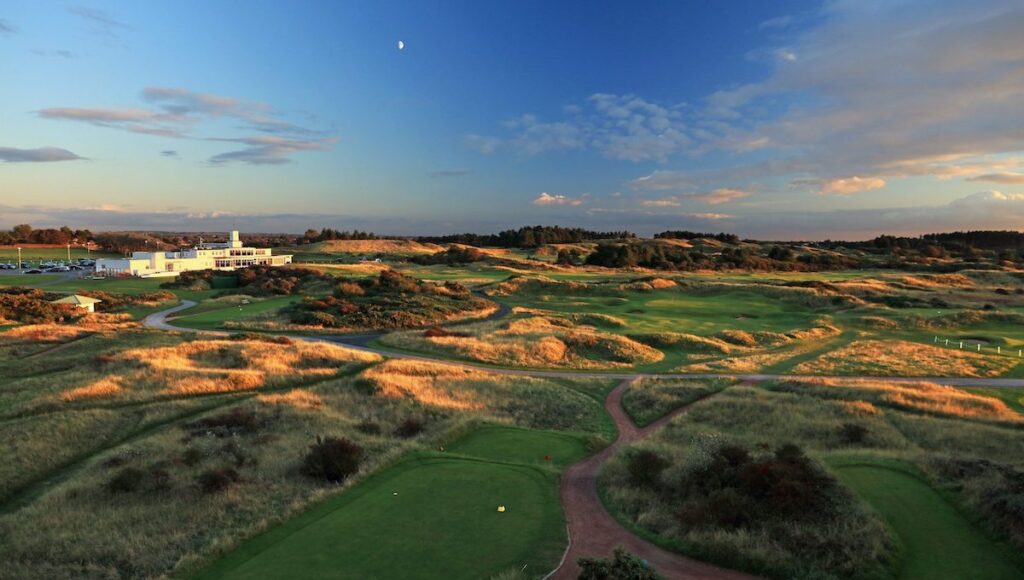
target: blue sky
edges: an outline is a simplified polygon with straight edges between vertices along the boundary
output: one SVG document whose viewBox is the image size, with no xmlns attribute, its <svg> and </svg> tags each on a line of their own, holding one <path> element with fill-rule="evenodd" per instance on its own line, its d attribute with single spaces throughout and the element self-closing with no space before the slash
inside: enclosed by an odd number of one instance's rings
<svg viewBox="0 0 1024 580">
<path fill-rule="evenodd" d="M 726 230 L 766 238 L 864 238 L 880 232 L 907 233 L 982 227 L 1020 229 L 1024 206 L 1024 7 L 1012 0 L 904 0 L 621 2 L 54 2 L 13 0 L 0 8 L 0 228 L 24 221 L 43 226 L 62 223 L 105 229 L 153 229 L 301 231 L 309 227 L 361 228 L 397 234 L 487 231 L 538 223 L 635 230 L 645 234 L 666 229 Z"/>
</svg>

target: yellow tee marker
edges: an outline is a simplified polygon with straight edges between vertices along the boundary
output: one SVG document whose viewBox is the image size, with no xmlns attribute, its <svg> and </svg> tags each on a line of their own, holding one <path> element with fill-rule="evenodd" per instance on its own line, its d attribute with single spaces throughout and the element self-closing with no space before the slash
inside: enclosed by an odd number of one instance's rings
<svg viewBox="0 0 1024 580">
<path fill-rule="evenodd" d="M 497 509 L 497 511 L 502 513 L 506 511 L 506 509 L 504 505 L 499 505 Z"/>
</svg>

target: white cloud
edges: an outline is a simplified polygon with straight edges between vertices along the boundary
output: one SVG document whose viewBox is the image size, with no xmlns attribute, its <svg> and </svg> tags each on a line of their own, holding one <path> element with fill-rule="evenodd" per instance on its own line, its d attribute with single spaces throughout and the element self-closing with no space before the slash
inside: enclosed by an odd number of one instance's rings
<svg viewBox="0 0 1024 580">
<path fill-rule="evenodd" d="M 558 194 L 553 195 L 543 191 L 539 196 L 532 201 L 532 205 L 543 206 L 581 206 L 585 201 L 587 196 L 585 195 L 578 197 L 569 197 L 564 195 Z"/>
<path fill-rule="evenodd" d="M 307 128 L 292 123 L 279 116 L 268 104 L 246 101 L 231 97 L 197 92 L 182 88 L 148 87 L 143 90 L 142 97 L 152 108 L 131 107 L 121 108 L 58 107 L 43 109 L 35 112 L 40 118 L 88 123 L 96 126 L 155 136 L 182 139 L 196 139 L 201 124 L 227 118 L 240 120 L 244 124 L 243 129 L 264 134 L 255 136 L 208 138 L 204 140 L 250 144 L 249 149 L 218 154 L 210 158 L 209 162 L 216 165 L 233 162 L 239 162 L 254 165 L 275 165 L 289 162 L 291 153 L 329 149 L 337 140 L 326 136 L 326 132 Z"/>
</svg>

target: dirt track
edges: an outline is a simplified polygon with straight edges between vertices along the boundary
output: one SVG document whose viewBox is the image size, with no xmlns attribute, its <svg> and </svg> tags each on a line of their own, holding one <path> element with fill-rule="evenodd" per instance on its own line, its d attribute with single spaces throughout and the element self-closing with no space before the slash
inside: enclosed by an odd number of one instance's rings
<svg viewBox="0 0 1024 580">
<path fill-rule="evenodd" d="M 622 396 L 633 380 L 625 380 L 606 397 L 605 408 L 619 429 L 619 436 L 613 444 L 599 453 L 571 466 L 563 475 L 561 483 L 561 497 L 568 521 L 570 544 L 562 564 L 550 577 L 557 580 L 577 578 L 579 570 L 576 561 L 581 557 L 608 557 L 616 546 L 621 546 L 650 563 L 655 570 L 666 578 L 677 579 L 734 579 L 753 578 L 752 576 L 706 564 L 660 548 L 640 538 L 619 524 L 606 510 L 598 495 L 597 478 L 604 463 L 622 447 L 646 436 L 677 415 L 686 411 L 686 406 L 677 410 L 644 428 L 637 428 L 621 405 Z"/>
</svg>

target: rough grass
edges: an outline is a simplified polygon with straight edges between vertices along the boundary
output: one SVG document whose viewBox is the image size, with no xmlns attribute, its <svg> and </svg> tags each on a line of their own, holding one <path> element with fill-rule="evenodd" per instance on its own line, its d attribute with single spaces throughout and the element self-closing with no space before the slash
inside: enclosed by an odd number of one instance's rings
<svg viewBox="0 0 1024 580">
<path fill-rule="evenodd" d="M 445 250 L 442 246 L 434 244 L 425 244 L 411 240 L 397 239 L 383 239 L 379 240 L 335 240 L 317 243 L 307 248 L 321 253 L 362 254 L 384 254 L 407 255 L 431 254 Z"/>
<path fill-rule="evenodd" d="M 726 529 L 689 530 L 675 519 L 672 495 L 636 486 L 627 473 L 627 455 L 641 449 L 652 450 L 673 461 L 662 477 L 669 491 L 675 478 L 701 457 L 694 452 L 708 441 L 735 443 L 752 450 L 770 450 L 787 443 L 796 443 L 818 458 L 854 456 L 868 460 L 895 458 L 922 466 L 936 454 L 946 458 L 985 458 L 994 462 L 1018 463 L 1024 455 L 1024 437 L 1018 428 L 1019 416 L 1000 401 L 930 384 L 887 384 L 883 381 L 817 380 L 766 385 L 773 390 L 735 386 L 696 403 L 652 437 L 617 456 L 601 479 L 607 500 L 626 521 L 654 535 L 660 542 L 691 554 L 773 576 L 796 577 L 884 577 L 897 574 L 897 555 L 878 520 L 852 504 L 843 509 L 846 515 L 819 529 L 808 526 Z M 1006 508 L 991 511 L 976 492 L 984 488 L 988 497 L 1013 497 L 1005 481 L 993 483 L 994 469 L 981 464 L 980 477 L 972 481 L 968 499 L 976 518 L 990 518 L 992 529 L 1005 529 Z M 799 549 L 794 548 L 793 538 L 802 538 Z M 970 558 L 980 553 L 972 548 Z"/>
<path fill-rule="evenodd" d="M 108 449 L 124 433 L 130 434 L 157 419 L 133 417 L 125 408 L 97 410 L 76 409 L 23 421 L 2 423 L 5 463 L 0 475 L 9 487 L 52 472 L 59 462 L 101 450 L 63 481 L 55 481 L 40 497 L 19 511 L 0 516 L 0 553 L 6 574 L 16 577 L 158 577 L 170 574 L 187 575 L 198 566 L 227 552 L 244 540 L 344 489 L 411 450 L 433 449 L 477 420 L 568 431 L 588 442 L 605 431 L 605 417 L 600 401 L 584 392 L 606 390 L 606 381 L 568 381 L 469 373 L 458 367 L 391 360 L 354 378 L 336 378 L 294 389 L 259 394 L 237 404 L 205 415 L 203 425 L 220 424 L 215 418 L 231 411 L 255 416 L 250 430 L 226 431 L 200 426 L 196 418 L 169 424 Z M 317 434 L 349 438 L 368 451 L 359 475 L 341 486 L 326 486 L 296 473 L 302 455 Z M 228 350 L 171 345 L 165 365 L 191 369 L 228 368 L 243 361 L 243 345 L 224 345 Z M 111 495 L 105 484 L 123 468 L 150 473 L 167 472 L 166 483 L 159 490 Z M 239 481 L 222 493 L 204 494 L 195 481 L 202 472 L 229 467 L 239 473 Z M 474 401 L 475 409 L 451 408 L 444 399 L 423 398 L 423 386 L 442 389 L 451 400 Z M 423 423 L 425 431 L 407 439 L 394 434 L 399 426 L 412 417 Z M 193 403 L 185 402 L 150 404 L 151 410 Z"/>
<path fill-rule="evenodd" d="M 990 377 L 999 376 L 1016 366 L 1017 361 L 1009 357 L 990 356 L 973 352 L 945 348 L 899 340 L 859 340 L 821 356 L 816 359 L 799 364 L 792 371 L 798 374 L 892 376 L 951 376 Z"/>
<path fill-rule="evenodd" d="M 733 383 L 733 381 L 719 380 L 680 380 L 642 379 L 633 382 L 623 396 L 622 405 L 635 423 L 640 426 L 645 426 L 672 411 L 682 406 L 704 398 L 718 392 Z"/>
<path fill-rule="evenodd" d="M 328 377 L 355 365 L 379 361 L 379 356 L 326 343 L 294 342 L 283 344 L 259 340 L 194 340 L 167 347 L 127 349 L 104 359 L 99 378 L 86 384 L 65 390 L 60 396 L 61 401 L 72 402 L 99 397 L 129 399 L 156 395 L 169 396 L 202 395 L 252 390 L 319 377 Z"/>
<path fill-rule="evenodd" d="M 979 419 L 1017 423 L 1024 421 L 1024 416 L 1012 409 L 1003 401 L 997 398 L 975 394 L 955 388 L 927 382 L 903 383 L 887 383 L 882 380 L 869 380 L 815 379 L 817 380 L 780 382 L 773 387 L 777 390 L 805 394 L 813 396 L 846 400 L 899 409 L 953 417 Z"/>
<path fill-rule="evenodd" d="M 492 364 L 523 367 L 597 369 L 623 368 L 657 362 L 664 357 L 663 353 L 651 347 L 621 335 L 604 332 L 588 326 L 576 326 L 570 319 L 529 315 L 506 321 L 461 326 L 459 330 L 469 336 L 425 336 L 420 332 L 397 333 L 385 336 L 382 340 L 385 344 L 409 350 L 429 352 Z"/>
</svg>

